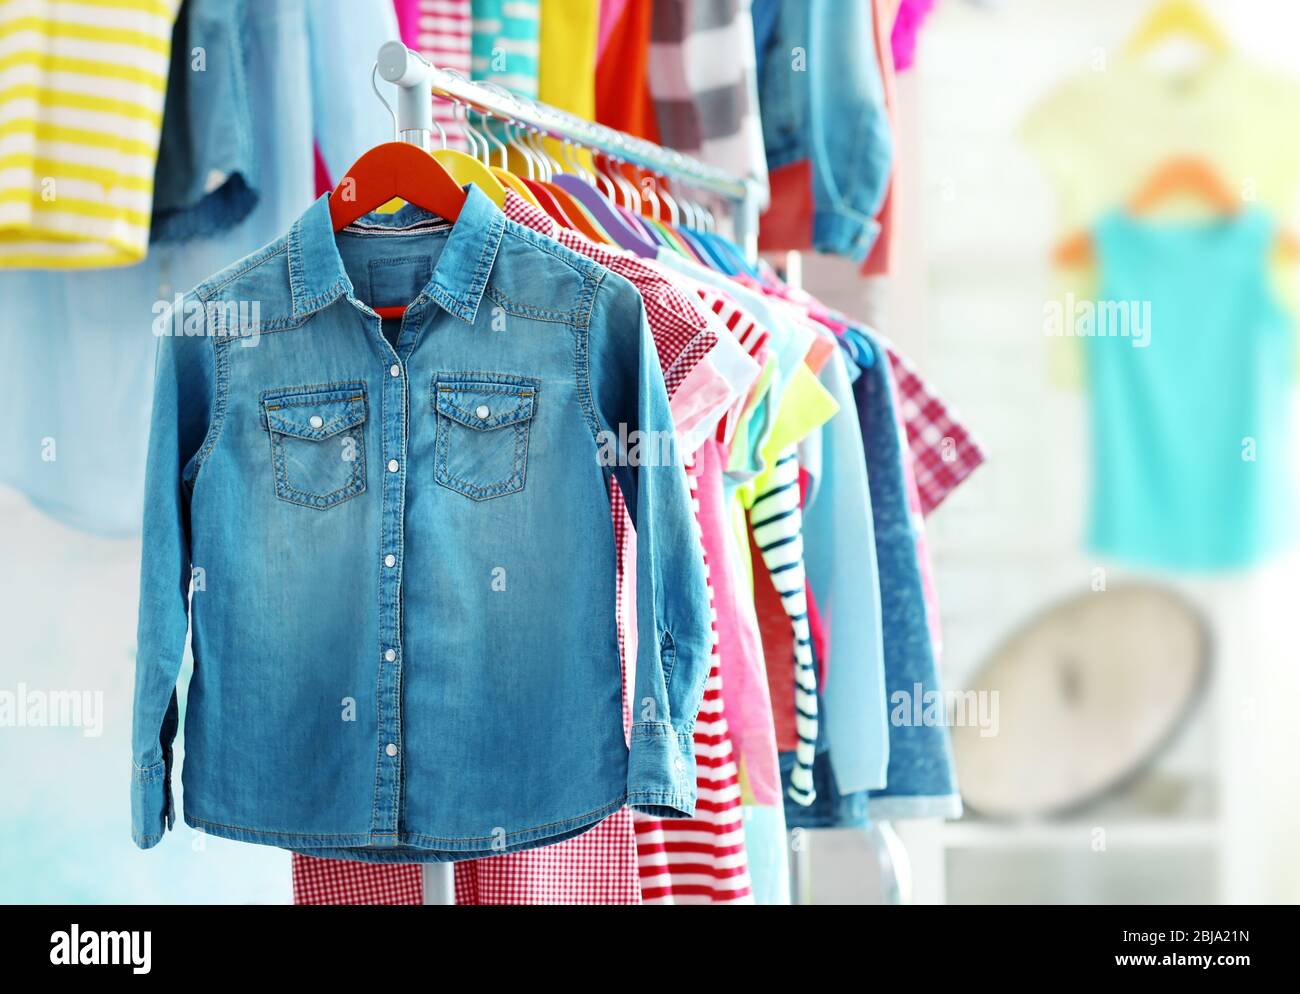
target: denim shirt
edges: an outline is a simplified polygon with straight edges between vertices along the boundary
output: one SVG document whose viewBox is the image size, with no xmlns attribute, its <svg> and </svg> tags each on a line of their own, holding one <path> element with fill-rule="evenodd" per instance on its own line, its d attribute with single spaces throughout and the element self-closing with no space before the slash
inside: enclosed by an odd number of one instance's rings
<svg viewBox="0 0 1300 994">
<path fill-rule="evenodd" d="M 185 716 L 184 821 L 210 834 L 310 853 L 376 862 L 437 862 L 529 848 L 574 836 L 623 805 L 661 817 L 692 816 L 696 800 L 692 732 L 709 666 L 711 631 L 703 563 L 685 475 L 676 452 L 666 394 L 640 297 L 625 279 L 512 221 L 473 186 L 454 226 L 410 205 L 391 215 L 371 214 L 335 235 L 323 196 L 278 240 L 198 286 L 161 328 L 148 466 L 133 742 L 133 838 L 143 848 L 156 844 L 175 818 L 170 779 L 178 711 L 176 685 L 190 619 L 194 667 Z M 609 486 L 616 474 L 637 532 L 638 650 L 630 682 L 633 719 L 629 747 L 624 735 Z M 407 304 L 404 318 L 382 320 L 373 308 Z"/>
<path fill-rule="evenodd" d="M 872 4 L 853 0 L 834 3 L 817 0 L 756 0 L 753 7 L 762 124 L 769 172 L 802 160 L 810 161 L 813 199 L 812 247 L 818 251 L 842 255 L 861 261 L 870 251 L 881 229 L 876 217 L 884 201 L 892 168 L 894 150 L 874 36 Z"/>
</svg>

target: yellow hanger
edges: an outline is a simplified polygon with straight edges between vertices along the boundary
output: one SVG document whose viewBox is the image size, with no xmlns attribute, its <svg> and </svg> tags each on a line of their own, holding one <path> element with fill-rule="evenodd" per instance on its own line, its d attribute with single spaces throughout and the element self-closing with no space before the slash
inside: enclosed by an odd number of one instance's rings
<svg viewBox="0 0 1300 994">
<path fill-rule="evenodd" d="M 443 147 L 432 152 L 433 157 L 463 186 L 469 183 L 474 183 L 499 207 L 504 205 L 506 194 L 506 188 L 496 174 L 479 160 L 462 151 Z"/>
<path fill-rule="evenodd" d="M 444 133 L 444 147 L 433 151 L 434 158 L 461 184 L 474 183 L 499 207 L 503 206 L 506 198 L 506 187 L 486 162 L 474 155 L 445 147 Z M 453 99 L 453 107 L 460 109 L 460 123 L 476 154 L 480 143 L 488 144 L 470 122 L 468 108 Z M 465 78 L 458 73 L 451 72 L 455 76 Z"/>
<path fill-rule="evenodd" d="M 1124 48 L 1129 56 L 1139 56 L 1168 38 L 1180 35 L 1196 40 L 1215 55 L 1226 55 L 1232 48 L 1227 36 L 1194 0 L 1164 0 L 1154 6 Z"/>
<path fill-rule="evenodd" d="M 519 177 L 501 167 L 490 167 L 492 172 L 503 186 L 515 192 L 535 206 L 540 206 L 532 193 Z"/>
<path fill-rule="evenodd" d="M 443 147 L 432 150 L 430 154 L 461 187 L 472 182 L 500 208 L 504 205 L 506 197 L 506 187 L 496 173 L 477 157 L 462 151 L 446 147 L 447 135 L 435 118 L 433 123 L 440 136 Z M 467 111 L 460 102 L 453 100 L 454 106 L 461 109 L 460 122 L 467 139 L 477 151 L 479 141 L 485 141 L 471 125 Z M 395 199 L 378 208 L 380 213 L 393 213 L 402 207 L 403 201 Z"/>
</svg>

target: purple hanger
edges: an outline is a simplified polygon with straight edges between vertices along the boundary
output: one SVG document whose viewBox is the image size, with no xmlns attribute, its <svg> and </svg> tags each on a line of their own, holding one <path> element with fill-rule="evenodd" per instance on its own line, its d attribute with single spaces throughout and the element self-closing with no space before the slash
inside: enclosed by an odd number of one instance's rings
<svg viewBox="0 0 1300 994">
<path fill-rule="evenodd" d="M 622 247 L 642 257 L 653 258 L 659 253 L 656 244 L 631 225 L 598 190 L 579 177 L 569 174 L 558 173 L 550 180 L 558 187 L 573 196 L 591 215 L 594 220 Z"/>
</svg>

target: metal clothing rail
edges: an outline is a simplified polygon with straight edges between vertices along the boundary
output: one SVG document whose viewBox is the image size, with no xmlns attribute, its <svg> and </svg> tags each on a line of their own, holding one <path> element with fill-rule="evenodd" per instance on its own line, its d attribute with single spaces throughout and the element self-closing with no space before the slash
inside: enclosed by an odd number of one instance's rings
<svg viewBox="0 0 1300 994">
<path fill-rule="evenodd" d="M 455 72 L 435 67 L 399 41 L 389 41 L 380 48 L 377 61 L 378 74 L 399 89 L 395 119 L 399 140 L 429 148 L 433 129 L 431 92 L 503 121 L 514 122 L 561 141 L 566 141 L 679 182 L 697 191 L 711 193 L 732 205 L 733 236 L 750 260 L 756 259 L 759 205 L 765 192 L 759 183 L 716 168 L 681 153 L 579 117 L 537 101 L 518 97 L 501 88 L 469 80 Z"/>
</svg>

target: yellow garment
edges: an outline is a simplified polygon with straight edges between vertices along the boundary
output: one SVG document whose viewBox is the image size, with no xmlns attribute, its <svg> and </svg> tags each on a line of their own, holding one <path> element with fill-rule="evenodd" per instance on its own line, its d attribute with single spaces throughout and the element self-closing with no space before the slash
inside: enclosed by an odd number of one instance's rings
<svg viewBox="0 0 1300 994">
<path fill-rule="evenodd" d="M 1058 197 L 1057 239 L 1088 228 L 1105 212 L 1125 203 L 1167 159 L 1188 154 L 1206 159 L 1248 201 L 1265 206 L 1284 226 L 1294 217 L 1300 178 L 1300 128 L 1295 127 L 1295 108 L 1300 106 L 1300 83 L 1231 53 L 1208 59 L 1191 72 L 1169 73 L 1139 59 L 1125 58 L 1082 72 L 1060 85 L 1025 117 L 1020 128 L 1022 140 L 1037 157 Z M 1048 378 L 1057 386 L 1078 387 L 1083 379 L 1082 353 L 1078 339 L 1058 336 L 1048 340 Z M 1072 268 L 1058 273 L 1054 281 L 1057 302 L 1068 292 L 1081 301 L 1096 295 L 1096 272 Z M 1299 304 L 1294 265 L 1274 265 L 1274 286 L 1293 313 Z"/>
<path fill-rule="evenodd" d="M 3 0 L 0 4 L 0 268 L 76 268 L 124 265 L 140 261 L 147 252 L 155 168 L 169 65 L 172 30 L 180 0 L 81 0 L 77 4 L 44 0 Z"/>
<path fill-rule="evenodd" d="M 830 420 L 839 411 L 839 405 L 809 368 L 801 363 L 793 372 L 783 391 L 772 427 L 761 448 L 764 470 L 755 478 L 737 487 L 736 493 L 744 507 L 750 506 L 756 493 L 764 491 L 775 469 L 775 463 L 781 452 L 798 442 Z"/>
<path fill-rule="evenodd" d="M 740 800 L 742 805 L 748 805 L 752 806 L 756 805 L 755 795 L 754 795 L 743 756 L 737 761 L 738 778 L 740 789 Z"/>
<path fill-rule="evenodd" d="M 572 113 L 585 120 L 595 121 L 595 94 L 596 67 L 599 21 L 599 0 L 541 0 L 538 97 L 542 102 Z M 573 148 L 566 152 L 561 142 L 546 138 L 546 146 L 551 155 L 563 164 L 567 158 L 575 159 L 588 169 L 592 168 L 590 154 L 585 150 Z"/>
<path fill-rule="evenodd" d="M 753 503 L 754 495 L 764 489 L 774 470 L 777 456 L 789 446 L 795 444 L 830 420 L 839 411 L 839 405 L 810 369 L 801 363 L 791 376 L 782 395 L 772 423 L 772 427 L 760 450 L 764 469 L 757 477 L 737 487 L 732 495 L 729 512 L 743 577 L 752 598 L 753 586 L 753 569 L 745 510 Z"/>
<path fill-rule="evenodd" d="M 1022 138 L 1039 159 L 1058 195 L 1060 232 L 1071 233 L 1092 224 L 1101 213 L 1127 201 L 1163 162 L 1178 154 L 1204 158 L 1247 200 L 1258 202 L 1282 221 L 1293 217 L 1300 178 L 1300 128 L 1295 127 L 1295 110 L 1300 104 L 1300 84 L 1233 54 L 1209 59 L 1191 72 L 1169 73 L 1139 59 L 1123 58 L 1069 79 L 1033 109 L 1021 124 Z"/>
</svg>

